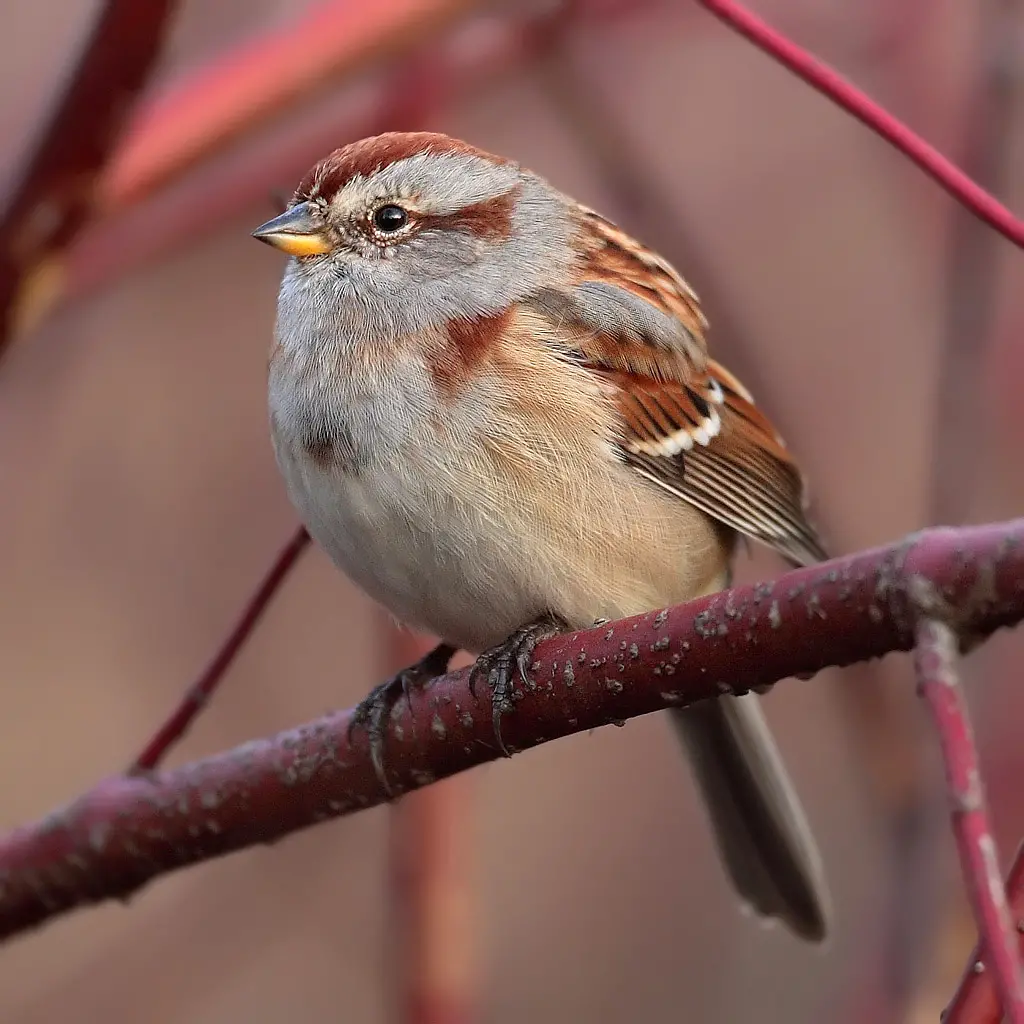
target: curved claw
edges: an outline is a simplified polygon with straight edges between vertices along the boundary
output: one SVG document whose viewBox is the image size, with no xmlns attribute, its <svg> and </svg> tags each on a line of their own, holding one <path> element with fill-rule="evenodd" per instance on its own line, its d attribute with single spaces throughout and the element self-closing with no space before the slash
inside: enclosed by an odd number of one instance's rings
<svg viewBox="0 0 1024 1024">
<path fill-rule="evenodd" d="M 511 695 L 512 691 L 511 682 L 508 678 L 508 658 L 499 658 L 499 663 L 491 669 L 488 679 L 492 692 L 492 726 L 496 742 L 503 756 L 511 758 L 511 753 L 504 743 L 501 733 L 501 717 L 512 709 Z"/>
<path fill-rule="evenodd" d="M 506 747 L 501 734 L 501 718 L 506 711 L 495 702 L 492 706 L 492 726 L 496 743 L 503 757 L 512 757 L 511 751 Z"/>
<path fill-rule="evenodd" d="M 445 670 L 456 649 L 442 642 L 420 660 L 374 688 L 357 706 L 349 722 L 347 733 L 350 743 L 356 726 L 366 726 L 371 762 L 376 776 L 386 797 L 391 800 L 395 794 L 387 780 L 383 756 L 383 744 L 387 718 L 399 699 L 404 695 L 411 709 L 411 692 Z"/>
<path fill-rule="evenodd" d="M 394 795 L 387 780 L 383 759 L 384 722 L 393 705 L 387 698 L 387 694 L 383 694 L 384 699 L 378 699 L 370 709 L 367 731 L 371 761 L 377 778 L 384 792 L 389 799 Z M 395 682 L 400 681 L 400 676 L 396 676 L 394 680 L 389 681 L 389 688 L 393 688 Z"/>
<path fill-rule="evenodd" d="M 514 685 L 512 667 L 516 667 L 520 679 L 525 686 L 529 684 L 527 673 L 535 648 L 541 641 L 560 632 L 566 625 L 555 617 L 548 614 L 520 628 L 501 644 L 481 654 L 470 673 L 468 683 L 471 694 L 476 698 L 476 684 L 480 677 L 485 675 L 492 694 L 492 725 L 497 746 L 504 756 L 512 756 L 503 740 L 500 725 L 502 716 L 513 709 Z"/>
<path fill-rule="evenodd" d="M 528 684 L 527 670 L 532 661 L 533 649 L 527 651 L 521 651 L 517 658 L 517 664 L 520 678 L 524 685 Z"/>
</svg>

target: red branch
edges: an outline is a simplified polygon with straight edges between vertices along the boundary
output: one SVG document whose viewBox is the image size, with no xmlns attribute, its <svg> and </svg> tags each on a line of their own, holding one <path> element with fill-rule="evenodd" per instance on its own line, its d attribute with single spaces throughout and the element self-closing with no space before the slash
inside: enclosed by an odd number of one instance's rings
<svg viewBox="0 0 1024 1024">
<path fill-rule="evenodd" d="M 986 805 L 977 754 L 966 705 L 956 672 L 958 637 L 948 624 L 924 618 L 918 626 L 915 662 L 920 692 L 930 709 L 939 734 L 946 771 L 947 792 L 950 798 L 952 823 L 968 895 L 987 954 L 1001 1005 L 1009 1024 L 1024 1024 L 1024 975 L 1018 955 L 1016 934 L 1013 928 Z"/>
<path fill-rule="evenodd" d="M 939 618 L 962 635 L 983 636 L 1024 619 L 1024 519 L 980 527 L 924 531 L 899 543 L 789 573 L 778 580 L 734 589 L 681 606 L 544 641 L 502 730 L 507 745 L 517 750 L 668 707 L 770 684 L 782 679 L 912 648 L 920 616 Z M 350 712 L 340 712 L 304 726 L 177 769 L 142 778 L 111 778 L 65 807 L 0 839 L 0 935 L 12 935 L 72 907 L 130 894 L 165 872 L 283 836 L 312 824 L 382 803 L 386 797 L 375 775 L 363 729 L 349 736 Z M 393 792 L 411 791 L 496 758 L 487 695 L 472 698 L 464 670 L 447 674 L 393 709 L 385 737 L 385 759 Z"/>
<path fill-rule="evenodd" d="M 697 0 L 701 5 L 799 77 L 806 83 L 832 100 L 901 152 L 958 201 L 967 207 L 977 216 L 1018 246 L 1024 247 L 1024 223 L 990 194 L 910 129 L 829 67 L 812 56 L 741 5 L 730 0 Z"/>
<path fill-rule="evenodd" d="M 246 604 L 238 620 L 200 676 L 182 696 L 178 705 L 148 742 L 129 768 L 129 774 L 136 774 L 154 769 L 162 760 L 170 748 L 185 734 L 219 685 L 240 650 L 259 622 L 275 594 L 298 560 L 310 539 L 305 529 L 300 527 L 279 553 L 256 590 Z"/>
<path fill-rule="evenodd" d="M 1003 1015 L 986 946 L 980 942 L 973 951 L 958 989 L 943 1016 L 943 1024 L 1000 1024 Z M 1019 849 L 1006 881 L 1006 891 L 1017 936 L 1019 955 L 1024 958 L 1024 843 Z"/>
<path fill-rule="evenodd" d="M 137 92 L 144 86 L 157 57 L 176 4 L 175 0 L 107 0 L 34 152 L 25 162 L 20 178 L 7 197 L 7 205 L 0 219 L 0 356 L 17 328 L 33 315 L 32 300 L 42 296 L 25 295 L 24 283 L 50 257 L 61 252 L 92 216 L 97 178 L 105 165 Z"/>
</svg>

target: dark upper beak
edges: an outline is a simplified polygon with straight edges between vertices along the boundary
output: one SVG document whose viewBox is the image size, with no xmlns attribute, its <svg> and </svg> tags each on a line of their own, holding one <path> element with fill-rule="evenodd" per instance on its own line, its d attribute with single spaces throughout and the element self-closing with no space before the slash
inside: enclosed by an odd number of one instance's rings
<svg viewBox="0 0 1024 1024">
<path fill-rule="evenodd" d="M 322 224 L 315 222 L 309 204 L 304 202 L 296 205 L 282 214 L 263 224 L 252 232 L 252 236 L 293 256 L 307 256 L 327 253 L 334 247 L 325 234 Z"/>
</svg>

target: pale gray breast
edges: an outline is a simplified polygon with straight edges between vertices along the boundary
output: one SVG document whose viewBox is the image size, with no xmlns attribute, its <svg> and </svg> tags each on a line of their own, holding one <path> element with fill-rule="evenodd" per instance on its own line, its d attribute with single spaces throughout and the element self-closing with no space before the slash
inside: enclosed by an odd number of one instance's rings
<svg viewBox="0 0 1024 1024">
<path fill-rule="evenodd" d="M 313 355 L 305 353 L 280 353 L 270 368 L 268 394 L 270 415 L 276 445 L 296 458 L 304 457 L 319 468 L 356 474 L 391 462 L 429 411 L 428 379 L 424 369 L 414 361 L 396 354 L 387 366 L 336 351 L 328 355 L 322 351 Z"/>
</svg>

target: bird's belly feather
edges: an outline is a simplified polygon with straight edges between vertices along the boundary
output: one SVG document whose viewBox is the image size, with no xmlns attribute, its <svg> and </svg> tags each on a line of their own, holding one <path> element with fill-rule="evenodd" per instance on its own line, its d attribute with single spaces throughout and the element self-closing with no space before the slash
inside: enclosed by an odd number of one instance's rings
<svg viewBox="0 0 1024 1024">
<path fill-rule="evenodd" d="M 649 493 L 634 501 L 648 486 L 639 479 L 609 473 L 602 499 L 589 505 L 584 496 L 548 507 L 531 503 L 528 493 L 474 476 L 475 468 L 460 474 L 458 465 L 447 467 L 462 487 L 449 488 L 425 474 L 376 469 L 351 475 L 303 471 L 285 456 L 281 463 L 293 499 L 312 535 L 342 571 L 405 624 L 428 631 L 468 651 L 480 651 L 500 642 L 519 626 L 551 610 L 575 628 L 587 628 L 598 618 L 614 619 L 694 597 L 722 572 L 724 553 L 708 519 L 679 502 Z"/>
<path fill-rule="evenodd" d="M 515 553 L 518 546 L 508 534 L 471 528 L 465 507 L 456 510 L 453 496 L 402 480 L 400 475 L 378 469 L 351 475 L 304 471 L 282 460 L 291 496 L 310 532 L 336 565 L 369 595 L 407 625 L 423 629 L 469 651 L 479 651 L 500 641 L 518 626 L 545 611 L 544 601 L 525 584 L 521 558 Z M 449 514 L 436 514 L 447 505 Z"/>
</svg>

